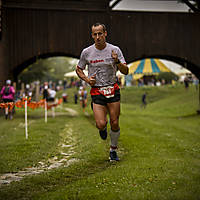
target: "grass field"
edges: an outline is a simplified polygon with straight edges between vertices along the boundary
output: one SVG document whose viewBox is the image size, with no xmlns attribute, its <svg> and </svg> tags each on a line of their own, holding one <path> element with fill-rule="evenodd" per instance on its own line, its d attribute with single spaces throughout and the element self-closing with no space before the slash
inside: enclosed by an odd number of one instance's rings
<svg viewBox="0 0 200 200">
<path fill-rule="evenodd" d="M 1 128 L 0 133 L 0 167 L 1 179 L 5 179 L 7 173 L 17 174 L 27 169 L 41 169 L 41 162 L 44 166 L 42 173 L 25 176 L 19 181 L 14 181 L 9 184 L 0 184 L 0 199 L 11 200 L 33 199 L 82 200 L 94 199 L 139 200 L 200 200 L 200 116 L 195 113 L 198 108 L 198 93 L 192 85 L 187 92 L 183 86 L 179 86 L 149 87 L 142 88 L 130 87 L 121 90 L 121 112 L 120 121 L 121 133 L 118 154 L 121 160 L 115 164 L 108 161 L 109 139 L 102 141 L 98 134 L 90 107 L 86 109 L 87 115 L 83 114 L 79 104 L 75 105 L 73 101 L 74 89 L 68 89 L 69 102 L 62 107 L 56 108 L 56 118 L 48 116 L 48 124 L 44 123 L 44 111 L 40 109 L 34 111 L 30 110 L 28 115 L 29 129 L 29 139 L 25 140 L 24 121 L 24 109 L 17 109 L 14 120 L 10 121 L 0 117 Z M 146 109 L 141 108 L 141 97 L 145 90 L 147 94 L 147 105 Z M 64 164 L 51 170 L 47 168 L 54 162 Z M 73 108 L 78 114 L 73 115 L 65 108 Z"/>
</svg>

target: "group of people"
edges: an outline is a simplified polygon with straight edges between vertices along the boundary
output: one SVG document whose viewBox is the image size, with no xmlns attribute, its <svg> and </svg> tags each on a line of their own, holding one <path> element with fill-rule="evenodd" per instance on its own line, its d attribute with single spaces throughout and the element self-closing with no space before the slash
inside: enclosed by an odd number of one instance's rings
<svg viewBox="0 0 200 200">
<path fill-rule="evenodd" d="M 3 103 L 7 103 L 14 102 L 16 98 L 17 100 L 18 98 L 15 89 L 12 85 L 12 84 L 11 80 L 6 80 L 6 82 L 4 86 L 2 88 L 0 93 Z M 53 89 L 48 87 L 48 83 L 45 82 L 44 84 L 43 93 L 43 98 L 47 100 L 49 102 L 53 102 L 55 101 L 56 91 Z M 9 103 L 8 106 L 6 106 L 4 110 L 5 118 L 8 119 L 13 119 L 13 115 L 15 110 L 15 107 L 12 108 L 14 109 L 10 109 Z M 32 94 L 30 94 L 30 86 L 27 84 L 23 94 L 22 93 L 22 97 L 28 96 L 26 97 L 32 97 Z"/>
</svg>

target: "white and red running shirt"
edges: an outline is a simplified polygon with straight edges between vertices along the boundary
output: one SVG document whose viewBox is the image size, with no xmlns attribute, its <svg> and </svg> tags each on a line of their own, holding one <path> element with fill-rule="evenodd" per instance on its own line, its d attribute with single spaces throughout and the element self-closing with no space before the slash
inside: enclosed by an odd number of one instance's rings
<svg viewBox="0 0 200 200">
<path fill-rule="evenodd" d="M 117 53 L 119 61 L 122 63 L 126 63 L 122 53 L 119 47 L 113 45 L 108 43 L 106 43 L 106 47 L 102 50 L 98 50 L 95 46 L 95 44 L 92 45 L 84 49 L 83 50 L 81 54 L 80 59 L 78 63 L 78 67 L 84 70 L 87 64 L 88 66 L 88 77 L 90 77 L 94 75 L 96 75 L 96 82 L 95 86 L 98 87 L 113 85 L 115 84 L 117 80 L 116 73 L 118 69 L 116 64 L 114 64 L 114 61 L 111 55 L 112 55 L 112 50 L 114 50 L 116 54 Z"/>
</svg>

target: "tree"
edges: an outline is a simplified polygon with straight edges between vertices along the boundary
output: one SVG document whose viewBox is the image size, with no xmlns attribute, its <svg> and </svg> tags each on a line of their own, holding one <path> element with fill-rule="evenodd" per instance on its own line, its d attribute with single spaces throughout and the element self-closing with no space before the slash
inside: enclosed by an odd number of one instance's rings
<svg viewBox="0 0 200 200">
<path fill-rule="evenodd" d="M 165 80 L 165 83 L 172 83 L 172 79 L 173 80 L 177 81 L 179 78 L 177 75 L 172 72 L 163 72 L 159 73 L 159 74 L 156 78 L 156 79 L 162 81 L 160 80 Z"/>
<path fill-rule="evenodd" d="M 37 60 L 36 62 L 29 66 L 19 75 L 18 79 L 25 83 L 26 84 L 39 80 L 40 82 L 49 81 L 57 82 L 64 79 L 64 75 L 65 73 L 73 70 L 74 67 L 75 69 L 76 63 L 77 61 L 72 58 L 66 57 L 49 57 L 51 58 L 41 59 Z"/>
<path fill-rule="evenodd" d="M 25 69 L 24 70 L 19 76 L 18 79 L 22 82 L 26 84 L 28 84 L 34 81 L 38 80 L 42 80 L 42 79 L 45 75 L 48 70 L 49 72 L 49 70 L 48 66 L 45 66 L 42 61 L 43 60 L 38 60 L 38 61 L 34 63 Z"/>
</svg>

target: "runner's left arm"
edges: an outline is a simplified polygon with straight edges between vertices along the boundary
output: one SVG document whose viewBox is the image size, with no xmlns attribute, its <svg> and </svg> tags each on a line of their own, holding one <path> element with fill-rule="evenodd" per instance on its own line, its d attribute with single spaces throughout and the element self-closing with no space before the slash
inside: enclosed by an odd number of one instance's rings
<svg viewBox="0 0 200 200">
<path fill-rule="evenodd" d="M 113 49 L 112 51 L 112 58 L 113 58 L 115 63 L 120 71 L 122 73 L 126 75 L 128 74 L 129 70 L 128 65 L 127 67 L 126 63 L 123 63 L 119 60 L 118 55 Z"/>
<path fill-rule="evenodd" d="M 127 65 L 124 63 L 119 62 L 119 64 L 117 64 L 117 66 L 120 72 L 124 74 L 125 75 L 127 75 L 129 73 L 129 69 Z"/>
</svg>

